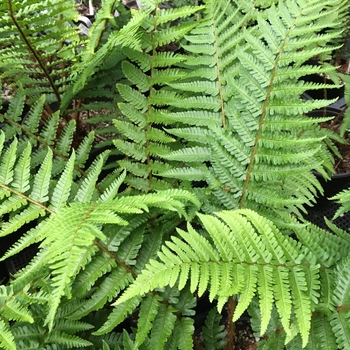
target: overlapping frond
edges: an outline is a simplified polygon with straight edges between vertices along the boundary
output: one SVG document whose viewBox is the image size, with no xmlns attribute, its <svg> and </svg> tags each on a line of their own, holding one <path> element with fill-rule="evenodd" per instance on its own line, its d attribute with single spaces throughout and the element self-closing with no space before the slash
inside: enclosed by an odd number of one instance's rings
<svg viewBox="0 0 350 350">
<path fill-rule="evenodd" d="M 165 82 L 170 83 L 184 77 L 187 73 L 175 66 L 187 59 L 183 55 L 170 52 L 166 45 L 179 40 L 195 26 L 196 22 L 189 22 L 174 26 L 168 25 L 173 21 L 193 14 L 202 7 L 185 6 L 178 9 L 160 9 L 157 2 L 144 4 L 146 11 L 154 11 L 148 15 L 143 27 L 148 28 L 157 28 L 156 32 L 140 28 L 139 35 L 142 35 L 142 54 L 134 49 L 127 47 L 123 50 L 129 60 L 123 62 L 121 66 L 123 74 L 128 81 L 127 85 L 123 83 L 117 84 L 118 92 L 126 102 L 117 104 L 124 117 L 114 121 L 115 128 L 124 136 L 113 141 L 119 152 L 129 157 L 122 160 L 118 163 L 129 171 L 126 181 L 129 185 L 140 191 L 146 192 L 161 189 L 169 189 L 174 185 L 174 181 L 157 178 L 158 173 L 171 168 L 171 163 L 162 161 L 158 155 L 165 155 L 174 149 L 179 148 L 175 139 L 167 134 L 162 128 L 162 124 L 173 123 L 169 118 L 169 122 L 163 121 L 161 109 L 179 99 L 179 95 L 169 90 Z"/>
<path fill-rule="evenodd" d="M 42 94 L 46 94 L 47 102 L 60 102 L 61 96 L 65 90 L 65 86 L 69 80 L 71 71 L 70 61 L 74 61 L 77 47 L 82 44 L 78 34 L 78 30 L 72 22 L 78 18 L 78 14 L 74 6 L 74 1 L 56 0 L 48 4 L 44 2 L 30 1 L 25 3 L 15 0 L 1 2 L 0 9 L 1 24 L 0 29 L 0 38 L 1 56 L 0 71 L 2 76 L 15 87 L 23 86 L 30 101 L 35 101 L 36 97 Z"/>
<path fill-rule="evenodd" d="M 19 252 L 34 242 L 39 242 L 39 253 L 28 266 L 22 270 L 15 283 L 20 285 L 46 274 L 48 267 L 51 272 L 50 287 L 50 295 L 47 300 L 49 310 L 45 322 L 51 330 L 56 323 L 56 315 L 63 297 L 72 295 L 72 281 L 81 271 L 82 267 L 86 270 L 78 279 L 73 291 L 84 296 L 100 277 L 111 272 L 99 286 L 99 288 L 79 312 L 75 312 L 78 318 L 102 307 L 133 281 L 134 272 L 129 266 L 135 265 L 135 259 L 139 252 L 143 238 L 143 232 L 136 228 L 144 223 L 144 219 L 133 222 L 124 235 L 119 235 L 119 241 L 112 237 L 110 232 L 102 230 L 103 225 L 113 225 L 119 227 L 128 226 L 128 214 L 140 214 L 152 207 L 162 210 L 170 210 L 186 216 L 185 204 L 187 200 L 198 206 L 198 200 L 191 194 L 182 190 L 173 190 L 147 196 L 143 195 L 134 197 L 128 196 L 117 198 L 117 190 L 125 174 L 114 180 L 102 195 L 95 187 L 106 156 L 102 154 L 91 166 L 86 176 L 74 184 L 73 176 L 75 153 L 71 155 L 64 169 L 56 181 L 52 181 L 53 163 L 53 152 L 48 148 L 45 159 L 34 176 L 30 167 L 31 149 L 30 142 L 16 160 L 17 143 L 15 139 L 1 156 L 3 163 L 0 187 L 2 188 L 2 213 L 9 213 L 9 219 L 1 224 L 1 236 L 9 235 L 31 221 L 33 226 L 1 259 L 5 259 Z M 53 332 L 50 336 L 53 342 L 64 343 L 69 346 L 78 346 L 80 341 L 73 336 Z M 103 253 L 115 250 L 115 261 L 110 254 Z M 18 314 L 14 320 L 21 321 Z M 2 144 L 5 139 L 2 132 Z M 115 262 L 124 262 L 117 266 Z"/>
<path fill-rule="evenodd" d="M 77 133 L 76 121 L 72 120 L 63 126 L 59 116 L 59 112 L 54 113 L 48 117 L 44 117 L 45 113 L 44 108 L 45 96 L 43 95 L 38 99 L 28 111 L 28 107 L 25 103 L 25 95 L 23 90 L 19 88 L 13 96 L 4 112 L 0 113 L 1 129 L 4 133 L 4 141 L 6 147 L 10 145 L 15 136 L 18 142 L 16 153 L 21 153 L 30 143 L 31 151 L 30 168 L 33 169 L 40 166 L 44 160 L 48 149 L 52 150 L 53 156 L 52 172 L 53 176 L 58 176 L 64 169 L 72 148 L 76 146 L 76 156 L 73 165 L 74 169 L 73 173 L 75 178 L 85 176 L 84 169 L 90 153 L 94 139 L 94 133 L 90 132 L 87 136 L 82 139 L 78 146 L 75 144 L 74 139 Z"/>
<path fill-rule="evenodd" d="M 200 215 L 200 219 L 208 232 L 213 242 L 212 244 L 189 225 L 188 232 L 178 230 L 181 239 L 172 236 L 172 241 L 168 241 L 159 254 L 159 261 L 151 260 L 135 281 L 118 300 L 117 304 L 121 303 L 136 295 L 143 294 L 158 287 L 177 285 L 180 291 L 189 280 L 191 292 L 197 291 L 200 296 L 208 289 L 210 299 L 218 298 L 222 301 L 235 294 L 239 294 L 239 300 L 233 317 L 235 321 L 248 307 L 255 295 L 259 295 L 259 304 L 261 315 L 261 332 L 265 333 L 270 319 L 274 301 L 286 334 L 291 334 L 290 325 L 292 315 L 296 318 L 299 330 L 305 347 L 309 334 L 311 323 L 312 300 L 317 302 L 318 294 L 319 267 L 310 253 L 287 238 L 270 222 L 257 214 L 249 210 L 237 210 L 239 211 L 215 213 L 219 218 L 204 215 Z"/>
<path fill-rule="evenodd" d="M 317 178 L 310 176 L 310 170 L 315 169 L 326 176 L 332 172 L 333 158 L 327 150 L 330 135 L 326 135 L 319 127 L 319 120 L 305 116 L 308 111 L 325 106 L 329 102 L 320 100 L 303 101 L 299 95 L 308 88 L 319 89 L 326 86 L 303 82 L 303 77 L 327 71 L 330 67 L 309 66 L 304 63 L 316 54 L 329 53 L 334 47 L 327 44 L 340 33 L 335 31 L 328 32 L 327 28 L 333 26 L 333 16 L 323 17 L 324 10 L 333 4 L 333 0 L 322 3 L 316 1 L 308 2 L 302 0 L 282 2 L 269 6 L 265 10 L 254 12 L 252 6 L 226 1 L 207 1 L 204 20 L 186 37 L 188 43 L 184 45 L 185 49 L 193 54 L 184 64 L 191 68 L 191 75 L 167 84 L 183 96 L 170 105 L 178 109 L 164 116 L 182 124 L 183 128 L 168 131 L 191 143 L 190 147 L 166 154 L 166 159 L 176 158 L 178 151 L 186 159 L 202 161 L 201 155 L 205 149 L 210 158 L 205 159 L 208 169 L 204 170 L 202 164 L 188 163 L 189 167 L 165 170 L 161 175 L 191 180 L 206 180 L 210 189 L 208 202 L 216 198 L 216 206 L 230 209 L 248 207 L 263 212 L 265 207 L 279 209 L 290 207 L 292 211 L 302 210 L 304 204 L 313 202 L 316 187 L 320 190 Z M 300 179 L 300 186 L 291 186 L 292 179 Z"/>
</svg>

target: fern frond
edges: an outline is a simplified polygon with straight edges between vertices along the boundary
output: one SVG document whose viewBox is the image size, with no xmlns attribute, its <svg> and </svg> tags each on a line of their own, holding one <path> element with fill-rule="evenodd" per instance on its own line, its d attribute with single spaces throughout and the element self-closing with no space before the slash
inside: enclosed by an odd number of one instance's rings
<svg viewBox="0 0 350 350">
<path fill-rule="evenodd" d="M 47 339 L 47 341 L 55 344 L 60 344 L 69 348 L 74 348 L 87 347 L 92 345 L 92 343 L 77 336 L 72 335 L 62 332 L 56 331 L 56 330 L 52 332 L 51 332 Z"/>
<path fill-rule="evenodd" d="M 327 44 L 340 33 L 335 31 L 319 35 L 314 34 L 326 29 L 330 19 L 315 22 L 316 12 L 323 16 L 326 4 L 313 2 L 311 6 L 302 1 L 280 2 L 254 14 L 250 7 L 243 14 L 238 4 L 208 1 L 204 10 L 205 18 L 186 38 L 189 43 L 183 46 L 191 55 L 183 65 L 190 69 L 185 78 L 167 84 L 184 97 L 170 104 L 177 109 L 165 116 L 181 123 L 186 129 L 175 129 L 173 134 L 189 142 L 188 148 L 194 150 L 190 142 L 197 141 L 201 145 L 210 144 L 210 159 L 205 159 L 209 164 L 206 180 L 218 207 L 228 208 L 247 207 L 258 211 L 265 207 L 286 208 L 303 210 L 303 205 L 309 203 L 319 185 L 316 179 L 308 177 L 303 178 L 302 191 L 285 184 L 297 172 L 302 178 L 314 168 L 326 176 L 332 171 L 333 158 L 328 151 L 330 135 L 326 135 L 318 126 L 318 122 L 303 114 L 332 102 L 321 100 L 303 101 L 299 96 L 306 89 L 323 89 L 322 84 L 316 85 L 299 80 L 310 74 L 331 72 L 331 67 L 314 67 L 303 64 L 312 56 L 311 52 L 323 54 L 333 49 Z M 206 128 L 206 138 L 194 140 L 195 126 Z M 164 171 L 165 177 L 178 176 L 179 171 Z M 183 146 L 181 151 L 176 150 L 167 155 L 168 160 L 177 152 L 186 153 Z M 302 160 L 297 160 L 296 149 Z M 246 25 L 256 20 L 256 25 Z M 189 177 L 190 182 L 198 179 Z M 266 18 L 274 18 L 271 23 Z"/>
<path fill-rule="evenodd" d="M 207 288 L 211 299 L 217 296 L 226 298 L 231 295 L 232 288 L 236 289 L 234 294 L 239 294 L 240 298 L 234 314 L 234 321 L 247 309 L 254 295 L 259 295 L 261 312 L 264 313 L 261 323 L 261 331 L 265 332 L 271 316 L 273 301 L 276 300 L 283 325 L 288 330 L 293 308 L 300 327 L 299 331 L 302 337 L 304 346 L 306 345 L 310 329 L 311 311 L 311 302 L 306 293 L 314 294 L 316 286 L 318 265 L 305 266 L 301 262 L 306 258 L 298 247 L 289 245 L 288 241 L 277 229 L 272 223 L 249 210 L 239 210 L 232 212 L 222 212 L 217 214 L 223 221 L 208 215 L 200 215 L 203 224 L 213 240 L 215 248 L 205 239 L 190 227 L 188 232 L 177 230 L 183 240 L 173 237 L 171 242 L 167 242 L 159 254 L 159 261 L 151 260 L 144 271 L 139 275 L 135 281 L 117 301 L 117 305 L 136 295 L 141 295 L 157 287 L 168 285 L 173 286 L 177 281 L 182 288 L 186 279 L 190 280 L 191 291 L 198 289 L 197 293 L 201 295 Z M 245 278 L 237 286 L 235 274 L 229 281 L 219 278 L 226 275 L 225 271 L 229 268 L 230 274 L 235 272 L 233 266 L 243 264 Z M 288 246 L 289 257 L 285 257 L 286 246 Z M 280 276 L 276 281 L 276 274 Z"/>
<path fill-rule="evenodd" d="M 156 349 L 160 350 L 164 348 L 165 343 L 172 332 L 175 326 L 176 319 L 176 315 L 174 313 L 175 309 L 170 306 L 164 305 L 166 304 L 161 304 L 159 308 L 158 313 L 154 321 L 150 337 L 150 345 L 152 349 Z"/>
<path fill-rule="evenodd" d="M 15 350 L 16 349 L 16 345 L 14 340 L 14 336 L 12 334 L 10 330 L 10 327 L 2 320 L 0 320 L 0 343 L 3 348 L 11 350 Z"/>
<path fill-rule="evenodd" d="M 109 255 L 103 253 L 96 253 L 93 260 L 88 264 L 86 269 L 83 273 L 79 274 L 72 287 L 72 290 L 75 295 L 80 296 L 84 295 L 88 291 L 89 291 L 98 279 L 99 278 L 108 272 L 112 271 L 112 268 L 116 267 L 114 260 L 110 259 Z"/>
<path fill-rule="evenodd" d="M 17 299 L 15 295 L 10 295 L 13 293 L 10 288 L 8 292 L 5 286 L 1 286 L 1 291 L 3 302 L 1 309 L 1 313 L 6 320 L 17 320 L 32 323 L 34 322 L 33 318 L 29 311 L 20 301 L 15 299 Z"/>
<path fill-rule="evenodd" d="M 334 219 L 349 211 L 350 209 L 350 190 L 347 189 L 334 196 L 330 199 L 337 201 L 338 204 L 340 204 L 340 207 L 339 207 L 334 215 Z"/>
<path fill-rule="evenodd" d="M 65 98 L 65 105 L 67 105 L 72 95 L 76 94 L 82 90 L 86 84 L 87 79 L 100 69 L 103 61 L 113 54 L 116 48 L 127 47 L 133 50 L 141 51 L 139 28 L 143 23 L 150 11 L 137 11 L 139 12 L 134 12 L 132 17 L 125 26 L 124 26 L 118 31 L 113 32 L 109 37 L 106 43 L 100 47 L 96 52 L 95 49 L 95 43 L 92 44 L 93 47 L 89 50 L 85 52 L 84 61 L 77 70 L 81 73 L 74 83 L 72 90 Z M 96 38 L 92 39 L 96 42 Z"/>
<path fill-rule="evenodd" d="M 169 160 L 182 160 L 186 162 L 204 162 L 209 160 L 210 158 L 210 149 L 203 147 L 193 147 L 191 148 L 183 149 L 171 152 L 171 153 L 165 156 L 162 157 Z"/>
<path fill-rule="evenodd" d="M 119 305 L 115 306 L 112 312 L 108 317 L 108 319 L 104 325 L 98 330 L 94 332 L 95 335 L 99 335 L 107 333 L 111 331 L 119 324 L 124 320 L 126 316 L 132 312 L 139 304 L 141 301 L 141 297 L 137 296 Z"/>
<path fill-rule="evenodd" d="M 160 173 L 159 175 L 163 177 L 167 177 L 176 178 L 181 180 L 194 181 L 201 181 L 206 179 L 206 177 L 205 168 L 201 169 L 199 168 L 189 167 L 185 167 L 183 168 L 179 168 L 173 169 L 166 171 Z"/>
<path fill-rule="evenodd" d="M 140 27 L 138 33 L 143 39 L 142 46 L 143 54 L 128 47 L 123 50 L 132 62 L 122 62 L 122 69 L 128 83 L 121 83 L 117 84 L 118 91 L 122 97 L 128 104 L 121 102 L 118 106 L 125 117 L 114 122 L 119 132 L 123 134 L 123 138 L 113 141 L 119 152 L 127 155 L 129 159 L 120 161 L 119 165 L 125 167 L 130 173 L 126 180 L 128 184 L 138 190 L 146 192 L 153 189 L 158 190 L 172 187 L 172 182 L 153 178 L 153 175 L 171 168 L 170 163 L 163 160 L 160 162 L 159 157 L 167 154 L 173 149 L 178 148 L 175 138 L 171 137 L 161 129 L 161 124 L 165 123 L 158 108 L 164 106 L 175 103 L 182 97 L 167 87 L 164 83 L 184 78 L 187 72 L 175 66 L 185 60 L 186 56 L 167 52 L 158 52 L 158 48 L 171 42 L 180 40 L 188 32 L 198 24 L 194 22 L 189 22 L 172 27 L 167 25 L 184 13 L 189 16 L 203 8 L 199 7 L 182 7 L 178 9 L 158 9 L 158 3 L 150 3 L 143 4 L 148 12 L 148 16 L 145 22 L 145 27 L 152 26 L 158 30 L 150 32 Z M 157 164 L 157 170 L 153 165 Z M 168 123 L 173 123 L 170 119 Z"/>
<path fill-rule="evenodd" d="M 144 300 L 141 305 L 139 317 L 138 322 L 138 331 L 135 338 L 136 342 L 139 346 L 143 343 L 152 327 L 152 324 L 156 317 L 160 306 L 160 302 L 161 298 L 156 295 L 149 294 Z"/>
<path fill-rule="evenodd" d="M 193 349 L 194 343 L 193 345 L 193 340 L 192 336 L 194 329 L 194 320 L 188 317 L 183 317 L 180 319 L 176 320 L 175 326 L 174 329 L 174 337 L 179 340 L 178 341 L 178 348 L 184 350 L 189 349 Z"/>
<path fill-rule="evenodd" d="M 311 329 L 309 342 L 305 349 L 310 349 L 317 347 L 320 349 L 324 350 L 328 349 L 337 348 L 336 340 L 334 335 L 332 331 L 330 323 L 326 316 L 321 314 L 318 314 L 313 317 L 311 325 Z"/>
<path fill-rule="evenodd" d="M 203 334 L 204 342 L 206 349 L 211 350 L 215 350 L 220 349 L 225 346 L 226 342 L 225 338 L 226 334 L 224 325 L 220 325 L 221 315 L 216 312 L 218 311 L 214 308 L 209 311 L 205 321 L 205 325 L 203 328 Z"/>
<path fill-rule="evenodd" d="M 154 234 L 146 236 L 141 249 L 140 250 L 138 260 L 135 266 L 135 270 L 138 274 L 144 268 L 150 259 L 152 259 L 156 258 L 156 257 L 161 245 L 163 236 L 164 234 L 161 230 L 162 228 L 160 224 L 153 232 L 154 232 Z"/>
<path fill-rule="evenodd" d="M 47 11 L 47 2 L 10 0 L 0 3 L 0 74 L 9 88 L 17 90 L 6 107 L 0 111 L 0 237 L 18 232 L 21 236 L 0 260 L 10 259 L 34 243 L 38 252 L 27 265 L 10 279 L 9 285 L 0 289 L 0 346 L 5 348 L 48 349 L 88 347 L 99 349 L 190 349 L 200 340 L 208 350 L 233 345 L 225 331 L 248 310 L 262 349 L 334 348 L 347 349 L 349 345 L 349 235 L 328 222 L 331 232 L 319 229 L 300 216 L 323 190 L 312 169 L 327 177 L 332 174 L 337 142 L 343 139 L 319 127 L 332 117 L 309 118 L 308 112 L 325 106 L 334 100 L 304 100 L 299 96 L 306 90 L 330 89 L 331 85 L 309 83 L 307 77 L 315 74 L 335 76 L 335 68 L 329 63 L 313 66 L 304 63 L 313 56 L 328 60 L 345 26 L 347 0 L 258 0 L 254 1 L 202 0 L 203 5 L 174 8 L 157 0 L 143 0 L 140 10 L 127 11 L 121 1 L 104 0 L 88 37 L 79 39 L 78 31 L 66 23 L 78 17 L 72 1 L 55 0 Z M 197 300 L 204 295 L 217 306 L 209 314 L 201 336 L 194 335 Z M 96 128 L 78 144 L 81 131 L 86 131 L 80 113 L 86 114 L 86 123 Z M 221 319 L 225 303 L 234 297 L 237 301 L 234 310 L 229 302 L 226 326 Z M 348 197 L 346 192 L 334 198 L 344 204 L 337 215 L 346 213 Z M 90 147 L 102 140 L 93 154 Z M 113 144 L 115 149 L 100 152 Z"/>
<path fill-rule="evenodd" d="M 31 101 L 35 101 L 36 97 L 42 93 L 46 93 L 47 102 L 60 101 L 62 91 L 69 80 L 69 71 L 55 72 L 55 66 L 62 67 L 70 60 L 74 61 L 74 48 L 81 44 L 77 29 L 66 23 L 76 20 L 78 16 L 72 2 L 56 1 L 54 6 L 47 7 L 44 3 L 33 2 L 22 4 L 16 0 L 12 0 L 3 4 L 0 10 L 0 14 L 3 24 L 0 29 L 0 38 L 11 36 L 11 46 L 4 47 L 3 38 L 0 42 L 2 46 L 0 70 L 4 80 L 18 87 L 22 84 L 27 95 Z M 67 50 L 63 44 L 64 40 L 70 40 L 71 50 Z M 33 84 L 40 82 L 40 90 L 31 88 Z M 16 46 L 16 51 L 10 48 Z M 41 54 L 44 50 L 45 55 Z"/>
</svg>

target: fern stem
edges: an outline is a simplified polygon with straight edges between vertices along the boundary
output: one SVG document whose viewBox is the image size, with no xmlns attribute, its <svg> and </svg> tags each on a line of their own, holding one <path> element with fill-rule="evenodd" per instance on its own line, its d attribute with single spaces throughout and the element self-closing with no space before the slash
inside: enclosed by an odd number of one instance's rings
<svg viewBox="0 0 350 350">
<path fill-rule="evenodd" d="M 21 192 L 17 191 L 12 188 L 7 186 L 4 184 L 0 184 L 0 188 L 1 187 L 14 194 L 25 199 L 27 201 L 41 208 L 50 214 L 53 214 L 56 213 L 41 203 L 32 199 Z"/>
<path fill-rule="evenodd" d="M 291 23 L 288 31 L 285 36 L 278 52 L 276 56 L 275 63 L 271 73 L 270 83 L 266 92 L 266 97 L 261 111 L 261 115 L 258 128 L 255 139 L 251 157 L 250 158 L 250 162 L 247 171 L 245 182 L 243 187 L 241 199 L 239 204 L 239 208 L 243 208 L 245 205 L 245 199 L 251 177 L 255 163 L 255 157 L 258 152 L 259 142 L 261 138 L 262 130 L 267 112 L 267 109 L 269 105 L 274 82 L 277 73 L 278 63 L 280 62 L 281 56 L 283 52 L 290 35 L 292 29 L 298 17 L 302 15 L 303 7 L 297 15 L 296 13 L 293 23 Z"/>
<path fill-rule="evenodd" d="M 9 11 L 9 15 L 17 29 L 20 35 L 37 62 L 48 80 L 49 83 L 56 97 L 58 102 L 61 100 L 59 91 L 55 85 L 53 80 L 45 66 L 44 62 L 41 61 L 40 55 L 27 37 L 23 31 L 15 16 L 12 5 L 12 0 L 8 0 Z"/>
<path fill-rule="evenodd" d="M 41 138 L 36 135 L 29 130 L 24 127 L 23 125 L 16 122 L 11 119 L 4 116 L 5 121 L 9 123 L 10 124 L 14 124 L 18 129 L 19 127 L 22 131 L 23 130 L 22 134 L 28 135 L 38 142 L 40 144 L 45 147 L 50 148 L 54 155 L 63 159 L 67 162 L 69 158 L 65 156 L 60 153 L 56 150 L 56 147 L 54 147 L 45 142 L 43 142 Z M 78 166 L 74 164 L 74 169 L 80 173 L 83 177 L 87 177 L 87 175 L 85 171 Z M 98 186 L 96 185 L 97 190 L 101 193 L 102 193 Z"/>
<path fill-rule="evenodd" d="M 231 296 L 229 298 L 227 306 L 228 316 L 226 328 L 227 338 L 227 343 L 225 347 L 224 346 L 224 350 L 231 350 L 235 349 L 235 335 L 236 327 L 235 322 L 231 321 L 233 320 L 233 316 L 237 303 L 235 299 Z"/>
<path fill-rule="evenodd" d="M 102 251 L 109 255 L 111 259 L 113 259 L 117 264 L 118 265 L 123 267 L 126 271 L 132 275 L 135 280 L 137 276 L 137 275 L 128 265 L 121 261 L 111 252 L 102 244 L 97 240 L 93 240 L 95 241 L 93 243 Z"/>
<path fill-rule="evenodd" d="M 225 104 L 224 98 L 222 82 L 219 55 L 220 50 L 217 39 L 218 37 L 217 33 L 217 29 L 215 25 L 215 22 L 213 22 L 213 32 L 215 39 L 216 37 L 215 44 L 215 53 L 216 67 L 218 67 L 217 72 L 217 78 L 219 94 L 220 101 L 220 105 L 222 117 L 222 127 L 226 129 L 226 116 L 224 102 Z M 215 9 L 211 7 L 214 13 Z"/>
<path fill-rule="evenodd" d="M 146 144 L 145 146 L 147 154 L 146 162 L 147 164 L 147 168 L 150 169 L 150 164 L 151 160 L 149 148 L 150 146 L 150 140 L 148 136 L 150 131 L 151 125 L 150 124 L 149 118 L 151 111 L 152 106 L 148 103 L 147 112 L 147 119 L 145 129 L 146 127 L 145 133 L 146 131 Z M 157 26 L 156 22 L 159 15 L 157 10 L 159 9 L 158 4 L 158 2 L 155 7 L 155 13 L 154 30 L 157 31 Z M 152 57 L 154 57 L 156 53 L 157 45 L 155 40 L 155 36 L 153 36 L 152 47 Z M 150 190 L 151 190 L 153 177 L 152 171 L 149 171 L 148 176 L 148 185 Z M 150 79 L 151 83 L 154 73 L 154 64 L 153 60 L 152 60 L 150 72 Z M 154 93 L 154 85 L 152 84 L 149 87 L 149 97 L 152 98 L 152 94 Z"/>
</svg>

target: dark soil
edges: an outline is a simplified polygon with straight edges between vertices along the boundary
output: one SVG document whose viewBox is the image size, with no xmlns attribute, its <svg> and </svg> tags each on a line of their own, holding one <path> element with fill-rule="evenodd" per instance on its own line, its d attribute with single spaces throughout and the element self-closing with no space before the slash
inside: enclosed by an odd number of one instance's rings
<svg viewBox="0 0 350 350">
<path fill-rule="evenodd" d="M 338 144 L 338 149 L 341 155 L 342 155 L 342 159 L 336 158 L 335 161 L 335 168 L 336 174 L 350 173 L 350 134 L 348 134 L 346 138 L 349 144 Z"/>
<path fill-rule="evenodd" d="M 252 330 L 250 326 L 250 322 L 243 319 L 242 320 L 238 320 L 236 323 L 236 339 L 235 350 L 256 350 L 257 348 L 257 343 L 259 340 L 254 335 Z"/>
<path fill-rule="evenodd" d="M 334 169 L 336 174 L 342 174 L 350 172 L 350 132 L 347 132 L 344 136 L 344 138 L 347 143 L 343 144 L 336 142 L 335 143 L 342 158 L 335 157 Z M 331 121 L 320 125 L 329 129 L 336 133 L 340 134 L 339 133 L 340 124 L 339 121 L 342 117 L 344 111 L 340 111 L 338 115 Z"/>
</svg>

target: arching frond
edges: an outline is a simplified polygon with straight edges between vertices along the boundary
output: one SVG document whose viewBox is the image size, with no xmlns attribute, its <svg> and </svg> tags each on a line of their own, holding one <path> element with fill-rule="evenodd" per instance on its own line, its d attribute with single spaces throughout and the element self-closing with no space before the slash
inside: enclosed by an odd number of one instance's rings
<svg viewBox="0 0 350 350">
<path fill-rule="evenodd" d="M 191 160 L 198 157 L 198 164 L 189 164 L 197 169 L 201 160 L 201 146 L 205 145 L 210 151 L 210 159 L 205 159 L 209 170 L 205 176 L 211 190 L 210 195 L 217 199 L 217 205 L 228 209 L 248 207 L 258 211 L 264 207 L 273 208 L 297 207 L 302 210 L 303 205 L 313 201 L 315 189 L 319 187 L 317 179 L 311 176 L 304 177 L 301 187 L 285 184 L 294 176 L 300 178 L 315 169 L 325 175 L 332 171 L 333 160 L 327 149 L 329 145 L 328 137 L 318 126 L 319 122 L 305 115 L 309 111 L 325 106 L 330 101 L 316 100 L 304 101 L 298 96 L 307 89 L 324 89 L 323 85 L 312 85 L 302 81 L 305 76 L 326 71 L 330 67 L 310 66 L 304 63 L 316 53 L 322 55 L 330 52 L 331 47 L 325 44 L 340 34 L 334 31 L 317 34 L 331 24 L 330 18 L 323 18 L 324 7 L 335 3 L 331 0 L 327 3 L 296 1 L 279 2 L 255 13 L 252 6 L 235 3 L 208 1 L 204 12 L 205 18 L 186 38 L 188 42 L 184 47 L 193 54 L 185 64 L 191 72 L 184 78 L 167 84 L 184 96 L 169 105 L 177 107 L 176 111 L 166 115 L 182 124 L 184 128 L 176 128 L 173 134 L 189 142 L 188 150 L 192 155 Z M 178 177 L 192 181 L 201 180 L 201 175 L 194 175 L 192 170 L 169 170 L 161 174 L 167 177 Z M 188 154 L 183 147 L 168 154 L 165 159 L 178 159 L 177 154 Z M 206 129 L 205 136 L 196 138 L 199 126 Z M 324 20 L 313 23 L 317 12 Z M 172 134 L 172 127 L 167 129 Z"/>
<path fill-rule="evenodd" d="M 297 318 L 300 332 L 303 340 L 303 344 L 306 345 L 311 325 L 311 300 L 305 296 L 310 293 L 317 299 L 318 264 L 314 264 L 307 258 L 306 253 L 283 236 L 272 223 L 249 210 L 240 210 L 232 212 L 221 212 L 216 215 L 223 220 L 207 215 L 200 215 L 201 220 L 213 241 L 213 245 L 189 226 L 187 232 L 178 230 L 182 240 L 174 237 L 164 245 L 159 255 L 160 262 L 152 259 L 135 281 L 117 302 L 121 303 L 136 295 L 143 294 L 158 287 L 172 286 L 178 283 L 180 289 L 188 279 L 193 293 L 196 289 L 199 296 L 208 288 L 211 300 L 215 297 L 228 297 L 238 293 L 240 297 L 234 316 L 235 320 L 247 309 L 254 295 L 259 295 L 259 304 L 262 317 L 261 322 L 261 333 L 265 332 L 270 319 L 273 302 L 275 301 L 283 325 L 288 335 L 292 313 Z M 237 285 L 239 266 L 243 267 L 245 279 Z M 224 278 L 228 272 L 232 277 L 228 280 Z"/>
</svg>

